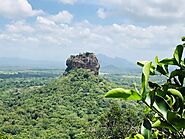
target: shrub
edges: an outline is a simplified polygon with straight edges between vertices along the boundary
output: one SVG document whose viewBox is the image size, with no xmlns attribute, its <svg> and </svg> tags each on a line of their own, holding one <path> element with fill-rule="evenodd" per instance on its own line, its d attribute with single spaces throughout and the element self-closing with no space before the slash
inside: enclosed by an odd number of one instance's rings
<svg viewBox="0 0 185 139">
<path fill-rule="evenodd" d="M 156 56 L 155 61 L 155 66 L 152 62 L 144 61 L 137 62 L 138 65 L 142 66 L 141 89 L 138 91 L 136 87 L 133 89 L 127 90 L 129 89 L 117 88 L 109 91 L 104 97 L 111 98 L 120 98 L 126 100 L 131 100 L 142 101 L 147 107 L 145 113 L 153 112 L 152 118 L 146 115 L 142 124 L 141 128 L 140 133 L 132 133 L 128 139 L 134 139 L 139 138 L 137 139 L 166 138 L 174 138 L 176 139 L 181 138 L 185 138 L 185 116 L 184 101 L 185 89 L 184 85 L 185 71 L 185 60 L 183 57 L 183 50 L 185 46 L 185 43 L 177 45 L 172 58 L 167 58 L 160 60 Z M 166 77 L 166 83 L 159 84 L 150 81 L 150 76 L 159 76 L 159 74 Z M 184 36 L 181 41 L 185 41 Z"/>
</svg>

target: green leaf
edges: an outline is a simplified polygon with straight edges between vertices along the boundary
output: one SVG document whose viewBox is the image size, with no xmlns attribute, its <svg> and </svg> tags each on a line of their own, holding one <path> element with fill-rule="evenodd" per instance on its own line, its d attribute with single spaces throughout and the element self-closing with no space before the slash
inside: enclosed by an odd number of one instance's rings
<svg viewBox="0 0 185 139">
<path fill-rule="evenodd" d="M 146 107 L 143 112 L 145 113 L 143 114 L 148 114 L 151 110 L 151 108 L 150 107 Z"/>
<path fill-rule="evenodd" d="M 176 125 L 174 126 L 180 129 L 181 128 L 185 129 L 185 119 L 183 118 L 178 119 L 174 120 L 173 124 Z"/>
<path fill-rule="evenodd" d="M 130 94 L 130 90 L 128 90 L 121 88 L 115 88 L 117 89 L 113 89 L 107 92 L 105 95 L 106 98 L 128 98 L 129 97 L 131 93 Z"/>
<path fill-rule="evenodd" d="M 153 105 L 163 116 L 166 120 L 167 118 L 167 112 L 170 108 L 170 107 L 166 101 L 165 100 L 165 99 L 160 96 L 156 95 L 155 97 L 155 101 Z"/>
<path fill-rule="evenodd" d="M 148 87 L 148 83 L 150 72 L 150 70 L 152 62 L 146 62 L 143 67 L 142 78 L 142 86 L 141 90 L 142 98 L 145 99 L 146 97 L 146 95 Z"/>
<path fill-rule="evenodd" d="M 181 118 L 180 117 L 180 115 L 179 114 L 174 112 L 168 111 L 167 114 L 167 120 L 171 123 L 177 119 Z"/>
<path fill-rule="evenodd" d="M 146 139 L 140 134 L 136 134 L 134 139 Z"/>
<path fill-rule="evenodd" d="M 183 84 L 185 76 L 185 70 L 177 69 L 173 71 L 172 71 L 170 75 L 170 79 L 176 76 L 178 76 L 179 81 L 182 87 L 183 85 Z"/>
<path fill-rule="evenodd" d="M 153 117 L 152 116 L 151 121 L 153 121 L 153 122 L 158 120 L 160 117 L 158 113 L 155 113 Z"/>
<path fill-rule="evenodd" d="M 180 91 L 179 91 L 175 89 L 168 89 L 168 92 L 172 94 L 173 95 L 178 96 L 183 102 L 184 100 L 184 99 Z"/>
<path fill-rule="evenodd" d="M 179 74 L 178 79 L 180 83 L 182 87 L 183 85 L 185 76 L 180 76 Z"/>
<path fill-rule="evenodd" d="M 169 74 L 168 65 L 164 65 L 164 68 L 167 73 L 167 76 Z"/>
<path fill-rule="evenodd" d="M 160 88 L 161 86 L 159 84 L 151 82 L 152 81 L 147 82 L 149 83 L 149 87 L 153 89 L 156 88 Z"/>
<path fill-rule="evenodd" d="M 158 64 L 156 68 L 157 71 L 163 75 L 167 76 L 168 75 L 168 71 L 165 67 L 164 65 L 160 65 Z"/>
<path fill-rule="evenodd" d="M 162 128 L 160 129 L 164 128 L 167 128 L 174 132 L 177 132 L 173 126 L 165 121 L 157 120 L 156 122 L 152 124 L 152 128 Z"/>
<path fill-rule="evenodd" d="M 176 46 L 176 48 L 174 52 L 173 56 L 175 59 L 178 65 L 180 64 L 183 52 L 183 47 L 184 49 L 183 45 L 180 45 Z"/>
<path fill-rule="evenodd" d="M 185 36 L 184 36 L 180 39 L 183 41 L 185 41 Z"/>
<path fill-rule="evenodd" d="M 144 137 L 146 139 L 150 139 L 151 137 L 151 130 L 152 126 L 149 120 L 145 118 L 141 128 L 141 133 Z"/>
<path fill-rule="evenodd" d="M 150 106 L 152 107 L 154 102 L 155 96 L 155 91 L 154 90 L 149 92 L 150 100 Z"/>
<path fill-rule="evenodd" d="M 158 64 L 159 63 L 159 59 L 157 55 L 155 58 L 155 63 Z"/>
<path fill-rule="evenodd" d="M 171 65 L 175 65 L 175 59 L 173 58 L 166 58 L 160 61 L 159 60 L 157 56 L 155 59 L 155 61 L 157 66 L 156 69 L 158 72 L 164 75 L 168 75 L 169 71 L 168 70 L 168 66 Z"/>
<path fill-rule="evenodd" d="M 151 108 L 154 102 L 155 96 L 155 90 L 151 90 L 153 91 L 148 91 L 150 92 L 146 94 L 145 102 L 146 102 Z"/>
<path fill-rule="evenodd" d="M 115 88 L 117 89 L 113 89 L 106 93 L 105 96 L 107 98 L 121 98 L 125 100 L 141 100 L 141 97 L 139 93 L 135 90 L 131 89 L 131 90 L 120 88 Z"/>
<path fill-rule="evenodd" d="M 150 121 L 146 118 L 145 117 L 143 124 L 143 125 L 146 129 L 151 130 L 152 127 Z"/>
<path fill-rule="evenodd" d="M 155 67 L 151 62 L 150 71 L 150 75 L 155 75 Z M 145 64 L 150 62 L 146 61 L 138 61 L 137 64 L 138 65 L 142 67 L 144 67 Z"/>
<path fill-rule="evenodd" d="M 167 65 L 175 65 L 175 59 L 173 58 L 166 58 L 158 62 L 158 64 Z"/>
<path fill-rule="evenodd" d="M 172 95 L 168 96 L 170 95 L 166 95 L 166 100 L 170 107 L 173 108 L 174 103 L 175 105 L 176 100 L 174 96 Z"/>
<path fill-rule="evenodd" d="M 170 75 L 170 78 L 172 78 L 176 76 L 181 76 L 185 77 L 185 70 L 175 69 L 177 70 L 172 71 Z"/>
<path fill-rule="evenodd" d="M 140 92 L 138 92 L 135 90 L 129 90 L 131 91 L 131 95 L 126 99 L 129 100 L 141 100 L 142 99 L 139 93 Z"/>
<path fill-rule="evenodd" d="M 182 115 L 184 108 L 184 98 L 180 91 L 179 91 L 175 89 L 168 89 L 168 93 L 172 94 L 174 96 L 178 96 L 179 99 L 176 98 L 177 103 L 175 103 L 175 104 L 177 108 L 176 108 L 180 115 L 181 113 Z"/>
<path fill-rule="evenodd" d="M 159 133 L 158 129 L 157 131 L 154 132 L 152 138 L 154 139 L 158 139 Z"/>
<path fill-rule="evenodd" d="M 160 119 L 159 121 L 158 119 L 156 122 L 152 124 L 152 127 L 155 128 L 160 127 L 161 123 Z"/>
<path fill-rule="evenodd" d="M 136 133 L 132 133 L 130 136 L 125 138 L 126 139 L 146 139 L 140 134 Z"/>
<path fill-rule="evenodd" d="M 185 119 L 180 117 L 180 115 L 179 114 L 174 112 L 168 111 L 167 116 L 167 120 L 180 130 L 181 128 L 185 128 Z"/>
</svg>

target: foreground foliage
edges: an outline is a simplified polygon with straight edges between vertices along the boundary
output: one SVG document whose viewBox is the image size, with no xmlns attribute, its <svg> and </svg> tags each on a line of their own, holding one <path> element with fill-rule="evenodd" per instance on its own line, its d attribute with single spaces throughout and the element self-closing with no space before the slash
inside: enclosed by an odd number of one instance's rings
<svg viewBox="0 0 185 139">
<path fill-rule="evenodd" d="M 121 98 L 125 100 L 133 100 L 142 101 L 147 107 L 145 113 L 153 112 L 153 116 L 146 116 L 142 125 L 140 134 L 132 133 L 128 139 L 134 139 L 169 138 L 177 139 L 180 138 L 185 138 L 185 113 L 184 105 L 185 89 L 184 85 L 185 71 L 185 60 L 183 57 L 183 51 L 185 44 L 181 44 L 176 47 L 172 58 L 167 58 L 160 60 L 156 56 L 155 61 L 155 66 L 152 62 L 144 61 L 138 62 L 137 64 L 143 67 L 142 69 L 141 88 L 139 92 L 136 87 L 133 89 L 129 89 L 117 88 L 110 91 L 106 94 L 106 98 Z M 167 82 L 160 84 L 150 81 L 150 76 L 155 76 L 158 74 L 165 77 Z M 185 41 L 184 37 L 181 41 Z"/>
</svg>

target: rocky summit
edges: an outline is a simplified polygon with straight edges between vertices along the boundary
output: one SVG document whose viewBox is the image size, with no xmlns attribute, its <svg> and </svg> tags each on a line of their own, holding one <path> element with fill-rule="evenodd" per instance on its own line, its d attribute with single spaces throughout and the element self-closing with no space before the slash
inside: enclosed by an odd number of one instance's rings
<svg viewBox="0 0 185 139">
<path fill-rule="evenodd" d="M 98 60 L 94 53 L 91 53 L 87 52 L 82 54 L 76 55 L 72 55 L 67 59 L 66 64 L 67 67 L 64 73 L 64 75 L 68 74 L 69 72 L 70 71 L 74 69 L 79 68 L 89 69 L 94 75 L 98 75 L 99 73 L 100 63 L 99 65 Z"/>
</svg>

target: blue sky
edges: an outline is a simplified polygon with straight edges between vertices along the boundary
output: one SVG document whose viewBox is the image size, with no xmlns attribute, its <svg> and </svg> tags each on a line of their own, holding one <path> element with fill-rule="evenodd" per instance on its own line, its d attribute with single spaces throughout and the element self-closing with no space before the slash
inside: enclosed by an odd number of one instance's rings
<svg viewBox="0 0 185 139">
<path fill-rule="evenodd" d="M 40 60 L 64 61 L 70 54 L 76 54 L 88 51 L 93 52 L 97 54 L 101 53 L 113 57 L 122 57 L 134 62 L 138 60 L 152 60 L 157 54 L 160 58 L 172 56 L 172 51 L 176 45 L 180 43 L 180 38 L 184 35 L 185 27 L 185 1 L 179 0 L 169 2 L 168 0 L 93 0 L 89 1 L 85 0 L 5 0 L 0 0 L 0 52 L 0 57 L 13 57 Z"/>
</svg>

